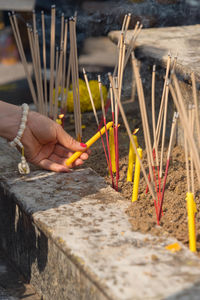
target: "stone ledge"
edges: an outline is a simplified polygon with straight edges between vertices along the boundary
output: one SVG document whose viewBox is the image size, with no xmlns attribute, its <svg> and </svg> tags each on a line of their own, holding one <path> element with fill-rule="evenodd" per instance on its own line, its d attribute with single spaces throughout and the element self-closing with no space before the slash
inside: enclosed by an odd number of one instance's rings
<svg viewBox="0 0 200 300">
<path fill-rule="evenodd" d="M 5 167 L 1 168 L 0 185 L 0 245 L 29 280 L 46 299 L 94 300 L 105 299 L 115 300 L 144 299 L 181 299 L 185 296 L 189 299 L 198 299 L 200 290 L 200 259 L 183 246 L 181 252 L 171 253 L 164 249 L 165 245 L 175 242 L 174 239 L 161 238 L 132 231 L 125 211 L 129 203 L 110 187 L 105 184 L 102 178 L 90 169 L 82 169 L 66 174 L 58 174 L 37 170 L 33 170 L 31 174 L 25 177 L 15 173 L 17 157 L 13 157 L 13 152 L 8 151 L 4 142 L 0 138 L 1 152 L 1 164 Z M 8 162 L 8 169 L 4 170 Z"/>
<path fill-rule="evenodd" d="M 143 29 L 138 37 L 136 44 L 136 50 L 138 59 L 143 59 L 145 58 L 153 60 L 155 64 L 166 66 L 169 50 L 174 57 L 178 53 L 178 58 L 176 70 L 178 72 L 187 80 L 192 70 L 195 74 L 200 80 L 200 72 L 198 62 L 200 62 L 200 48 L 199 46 L 200 42 L 199 38 L 200 30 L 200 25 L 191 25 L 189 26 L 166 27 L 162 28 L 153 28 Z M 108 35 L 111 40 L 116 44 L 120 37 L 120 31 L 111 31 Z M 128 30 L 126 38 L 126 43 L 130 43 L 129 42 L 132 36 L 132 31 Z"/>
</svg>

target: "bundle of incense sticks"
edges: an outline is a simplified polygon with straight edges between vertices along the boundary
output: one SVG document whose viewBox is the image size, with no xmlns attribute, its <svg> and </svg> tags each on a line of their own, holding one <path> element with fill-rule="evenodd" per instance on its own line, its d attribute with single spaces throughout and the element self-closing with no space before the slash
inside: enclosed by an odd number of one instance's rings
<svg viewBox="0 0 200 300">
<path fill-rule="evenodd" d="M 57 119 L 60 112 L 66 113 L 66 108 L 67 98 L 71 73 L 71 78 L 73 90 L 74 110 L 75 128 L 77 139 L 81 141 L 82 133 L 79 90 L 77 49 L 76 36 L 76 21 L 74 17 L 69 20 L 70 44 L 70 51 L 69 58 L 67 58 L 68 22 L 63 13 L 58 17 L 56 14 L 56 6 L 52 4 L 51 9 L 50 44 L 50 59 L 47 63 L 47 52 L 46 41 L 47 37 L 45 15 L 42 10 L 40 22 L 37 20 L 35 11 L 32 12 L 32 23 L 27 25 L 27 31 L 31 55 L 35 85 L 34 85 L 31 74 L 28 69 L 28 65 L 24 49 L 18 24 L 16 13 L 9 13 L 10 22 L 18 49 L 19 53 L 25 72 L 33 100 L 36 107 L 39 112 L 55 120 Z M 60 24 L 60 37 L 59 44 L 56 46 L 56 28 L 57 20 Z M 49 79 L 49 88 L 48 90 L 47 73 L 47 64 L 49 63 L 50 72 Z M 66 72 L 67 60 L 68 62 L 68 66 L 67 77 Z M 38 27 L 38 23 L 40 23 L 41 27 Z M 38 33 L 42 33 L 40 38 Z"/>
<path fill-rule="evenodd" d="M 149 123 L 147 114 L 144 94 L 142 82 L 139 71 L 138 65 L 133 51 L 132 54 L 132 60 L 134 75 L 136 82 L 137 91 L 142 122 L 145 143 L 147 156 L 148 167 L 149 171 L 148 182 L 146 192 L 148 192 L 149 187 L 150 183 L 152 184 L 151 188 L 156 192 L 157 198 L 153 198 L 154 202 L 156 215 L 158 225 L 162 214 L 163 216 L 162 208 L 167 177 L 169 166 L 172 147 L 172 143 L 175 131 L 178 115 L 175 111 L 172 122 L 170 138 L 168 149 L 165 173 L 162 185 L 161 180 L 163 171 L 164 151 L 166 131 L 167 117 L 167 113 L 169 90 L 171 89 L 170 80 L 175 69 L 177 58 L 175 56 L 172 66 L 172 70 L 170 75 L 171 56 L 169 53 L 168 57 L 166 71 L 163 88 L 161 102 L 157 121 L 156 123 L 155 108 L 155 94 L 156 72 L 156 68 L 157 67 L 153 66 L 152 77 L 152 91 L 151 95 L 152 101 L 152 126 L 153 138 L 154 142 L 152 143 L 151 139 Z M 159 164 L 159 156 L 158 151 L 161 129 L 162 127 L 162 134 L 160 162 Z M 192 173 L 193 166 L 192 164 L 191 169 Z"/>
</svg>

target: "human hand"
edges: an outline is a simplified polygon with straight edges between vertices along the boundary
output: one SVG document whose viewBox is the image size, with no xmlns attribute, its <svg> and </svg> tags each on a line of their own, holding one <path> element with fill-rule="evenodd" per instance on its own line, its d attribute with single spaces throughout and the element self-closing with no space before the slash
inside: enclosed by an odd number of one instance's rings
<svg viewBox="0 0 200 300">
<path fill-rule="evenodd" d="M 26 128 L 22 137 L 21 141 L 24 146 L 25 152 L 25 156 L 28 161 L 45 169 L 57 172 L 68 172 L 71 167 L 82 165 L 84 160 L 87 160 L 90 153 L 89 149 L 86 150 L 86 145 L 78 142 L 69 135 L 64 130 L 60 125 L 48 118 L 38 113 L 30 111 L 28 117 Z M 65 161 L 76 151 L 84 151 L 81 155 L 70 167 L 66 166 Z"/>
<path fill-rule="evenodd" d="M 68 172 L 71 167 L 82 165 L 84 160 L 88 159 L 90 153 L 90 149 L 86 149 L 85 144 L 81 144 L 73 139 L 70 135 L 66 133 L 60 125 L 48 118 L 38 113 L 31 111 L 29 111 L 25 130 L 22 136 L 21 141 L 24 147 L 25 152 L 25 156 L 28 161 L 45 169 L 57 172 Z M 12 141 L 16 136 L 19 129 L 19 125 L 21 121 L 22 112 L 21 107 L 0 101 L 0 136 L 10 141 Z M 83 151 L 80 157 L 70 166 L 66 166 L 65 161 L 72 155 L 74 151 Z"/>
</svg>

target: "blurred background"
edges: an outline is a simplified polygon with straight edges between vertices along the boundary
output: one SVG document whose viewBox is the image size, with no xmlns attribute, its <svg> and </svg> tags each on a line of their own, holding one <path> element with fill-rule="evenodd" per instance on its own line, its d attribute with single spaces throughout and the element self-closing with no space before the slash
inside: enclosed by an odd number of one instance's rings
<svg viewBox="0 0 200 300">
<path fill-rule="evenodd" d="M 50 12 L 52 3 L 56 5 L 57 27 L 59 28 L 60 24 L 60 19 L 62 12 L 67 19 L 77 13 L 77 39 L 79 62 L 79 67 L 81 71 L 83 66 L 90 73 L 89 77 L 95 79 L 99 72 L 104 80 L 103 74 L 113 70 L 115 63 L 115 46 L 107 37 L 108 31 L 117 30 L 121 28 L 123 20 L 125 14 L 130 13 L 132 16 L 129 28 L 132 29 L 138 20 L 141 22 L 145 28 L 153 27 L 176 26 L 198 24 L 200 19 L 200 1 L 194 0 L 126 0 L 112 1 L 106 0 L 102 1 L 66 0 L 0 0 L 0 99 L 6 101 L 13 103 L 20 104 L 24 102 L 30 103 L 32 101 L 24 71 L 20 61 L 18 53 L 10 26 L 8 15 L 8 11 L 15 11 L 17 15 L 22 39 L 26 55 L 31 67 L 30 53 L 26 28 L 26 23 L 32 23 L 32 9 L 36 11 L 38 29 L 41 27 L 41 9 L 45 12 L 47 48 L 49 47 L 50 25 Z M 59 41 L 59 29 L 57 31 L 57 41 Z M 47 55 L 47 68 L 49 59 Z M 39 36 L 41 34 L 39 29 Z"/>
</svg>

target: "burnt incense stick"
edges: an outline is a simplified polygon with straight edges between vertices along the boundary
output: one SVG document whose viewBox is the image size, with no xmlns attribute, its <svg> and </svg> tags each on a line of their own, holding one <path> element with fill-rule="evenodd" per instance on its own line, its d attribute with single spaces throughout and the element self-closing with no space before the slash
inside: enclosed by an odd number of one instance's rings
<svg viewBox="0 0 200 300">
<path fill-rule="evenodd" d="M 28 65 L 25 54 L 20 35 L 17 21 L 16 17 L 14 13 L 12 13 L 12 16 L 10 13 L 8 14 L 12 29 L 17 46 L 19 52 L 20 58 L 22 62 L 27 79 L 31 93 L 33 101 L 37 109 L 38 107 L 38 103 L 36 94 L 34 86 L 32 80 L 31 76 L 28 69 Z"/>
<path fill-rule="evenodd" d="M 79 132 L 78 115 L 78 95 L 77 85 L 76 66 L 76 62 L 75 51 L 74 46 L 75 48 L 74 41 L 74 33 L 73 26 L 75 25 L 75 21 L 72 17 L 69 22 L 70 34 L 70 45 L 71 59 L 70 64 L 71 62 L 71 67 L 72 85 L 73 93 L 74 111 L 75 128 L 76 136 L 77 140 L 79 140 Z"/>
<path fill-rule="evenodd" d="M 32 10 L 32 14 L 33 28 L 33 29 L 34 34 L 37 30 L 36 23 L 36 15 L 35 10 Z"/>
<path fill-rule="evenodd" d="M 118 116 L 119 112 L 118 103 L 117 99 L 115 98 L 115 94 L 114 92 L 115 108 L 115 118 L 114 127 L 115 145 L 115 150 L 116 168 L 116 190 L 118 190 L 118 186 L 119 172 L 119 158 L 118 141 Z M 114 87 L 115 91 L 118 95 L 119 98 L 118 82 L 118 78 L 116 77 L 112 79 L 114 79 Z M 121 101 L 121 98 L 120 99 Z"/>
<path fill-rule="evenodd" d="M 169 167 L 170 159 L 172 148 L 172 144 L 176 127 L 177 124 L 178 114 L 177 112 L 174 112 L 174 114 L 172 122 L 170 137 L 169 145 L 168 147 L 167 160 L 165 172 L 163 184 L 161 199 L 160 203 L 159 214 L 159 221 L 160 221 L 162 210 L 162 208 L 164 200 L 164 196 L 166 183 L 168 172 Z"/>
<path fill-rule="evenodd" d="M 176 97 L 173 97 L 172 88 L 173 90 L 173 88 L 170 83 L 170 91 L 172 95 L 174 102 L 177 108 L 180 115 L 180 119 L 185 132 L 186 136 L 191 148 L 194 160 L 194 162 L 198 179 L 198 180 L 200 184 L 200 161 L 197 147 L 194 140 L 194 136 L 193 138 L 190 131 L 190 127 L 188 127 L 188 123 L 189 124 L 186 112 L 183 101 L 183 99 L 179 85 L 176 77 L 174 73 L 173 72 L 172 77 L 175 87 L 177 95 L 178 101 L 177 101 Z"/>
<path fill-rule="evenodd" d="M 149 129 L 149 127 L 147 115 L 145 101 L 143 88 L 141 79 L 134 55 L 134 53 L 132 53 L 132 60 L 136 82 L 138 95 L 140 110 L 142 118 L 143 129 L 145 142 L 147 155 L 147 159 L 148 163 L 150 176 L 151 182 L 155 181 L 155 186 L 157 194 L 158 200 L 158 205 L 159 203 L 159 196 L 157 186 L 157 182 L 156 178 L 154 162 L 153 157 L 151 141 Z M 156 201 L 156 199 L 154 199 L 154 204 L 157 217 L 157 221 L 159 224 L 158 217 L 158 209 Z"/>
<path fill-rule="evenodd" d="M 126 22 L 123 30 L 124 38 L 125 39 L 129 26 L 131 19 L 131 14 L 130 12 L 127 16 Z"/>
<path fill-rule="evenodd" d="M 151 182 L 150 184 L 143 164 L 134 141 L 126 116 L 122 105 L 120 100 L 119 99 L 118 95 L 115 89 L 114 88 L 114 83 L 112 75 L 109 72 L 108 76 L 114 92 L 115 96 L 116 100 L 117 99 L 121 115 L 122 115 L 123 121 L 125 126 L 130 140 L 136 155 L 139 161 L 146 183 L 149 184 L 149 188 L 151 195 L 155 202 L 155 194 L 152 187 Z M 156 210 L 157 214 L 157 222 L 159 222 L 158 219 L 158 213 Z"/>
<path fill-rule="evenodd" d="M 190 147 L 189 146 L 190 156 L 190 169 L 191 185 L 191 190 L 193 194 L 194 195 L 195 195 L 194 180 L 194 170 L 193 155 Z M 191 131 L 192 136 L 194 137 L 194 123 L 195 117 L 194 112 L 195 114 L 194 109 L 194 105 L 191 105 L 190 103 L 189 108 L 189 119 L 190 123 Z"/>
<path fill-rule="evenodd" d="M 54 80 L 54 76 L 55 58 L 55 33 L 56 15 L 56 9 L 55 5 L 52 5 L 51 8 L 51 21 L 50 40 L 50 73 L 49 92 L 49 113 L 50 117 L 53 117 L 53 98 Z"/>
<path fill-rule="evenodd" d="M 33 68 L 35 79 L 37 91 L 38 102 L 38 106 L 37 108 L 40 113 L 42 111 L 41 102 L 41 93 L 39 85 L 38 68 L 37 59 L 37 55 L 35 47 L 35 41 L 33 32 L 31 27 L 27 24 L 27 31 L 28 35 L 29 43 L 31 54 L 33 64 Z"/>
<path fill-rule="evenodd" d="M 155 155 L 156 162 L 156 166 L 158 177 L 158 186 L 157 188 L 157 183 L 155 180 L 157 194 L 158 198 L 158 205 L 160 202 L 160 197 L 161 185 L 161 181 L 159 171 L 159 163 L 158 152 L 158 148 L 156 136 L 156 129 L 155 112 L 155 79 L 156 71 L 156 67 L 154 64 L 152 72 L 152 118 L 153 136 L 154 142 L 153 155 Z M 148 191 L 148 187 L 147 185 L 146 192 L 147 193 Z M 156 178 L 155 174 L 154 177 Z"/>
<path fill-rule="evenodd" d="M 101 78 L 99 74 L 98 77 L 98 82 L 100 95 L 102 111 L 104 123 L 106 136 L 106 140 L 108 153 L 109 165 L 109 169 L 112 181 L 112 185 L 114 189 L 114 181 L 112 168 L 111 157 L 109 141 L 108 136 L 108 132 L 106 126 L 106 117 L 105 113 L 104 102 L 102 90 Z"/>
<path fill-rule="evenodd" d="M 152 72 L 152 123 L 153 131 L 154 145 L 156 161 L 156 166 L 159 166 L 158 152 L 158 148 L 156 136 L 156 129 L 155 112 L 155 79 L 156 67 L 154 64 Z"/>
<path fill-rule="evenodd" d="M 142 84 L 139 72 L 134 54 L 132 54 L 132 62 L 134 70 L 134 74 L 135 74 L 137 88 L 138 96 L 139 103 L 142 120 L 144 136 L 147 154 L 147 158 L 149 169 L 151 181 L 153 182 L 153 172 L 152 167 L 154 164 L 152 155 L 152 151 L 150 143 L 150 137 L 149 133 L 148 124 L 146 113 L 146 110 L 144 102 L 144 96 L 143 91 Z"/>
<path fill-rule="evenodd" d="M 124 65 L 124 70 L 128 62 L 129 58 L 131 54 L 134 49 L 135 43 L 137 39 L 137 38 L 141 31 L 143 27 L 143 26 L 141 23 L 139 27 L 139 22 L 137 22 L 135 29 L 133 32 L 133 35 L 129 43 L 126 53 Z"/>
<path fill-rule="evenodd" d="M 186 135 L 184 132 L 184 143 L 185 155 L 186 169 L 187 185 L 187 191 L 190 192 L 191 192 L 190 184 L 190 180 L 189 167 L 188 152 L 188 144 Z"/>
<path fill-rule="evenodd" d="M 116 54 L 116 61 L 113 73 L 114 78 L 115 77 L 117 72 L 119 61 L 119 51 L 121 39 L 119 39 L 118 42 L 116 49 L 117 49 Z M 122 26 L 121 30 L 121 34 L 125 34 L 124 33 L 126 26 L 128 16 L 127 13 L 124 17 Z"/>
<path fill-rule="evenodd" d="M 193 99 L 195 107 L 195 119 L 196 127 L 197 131 L 196 129 L 198 139 L 199 149 L 200 147 L 200 130 L 199 113 L 199 107 L 198 103 L 197 94 L 196 84 L 195 75 L 193 71 L 191 74 L 192 85 L 193 97 Z"/>
<path fill-rule="evenodd" d="M 44 114 L 45 114 L 45 105 L 44 101 L 43 84 L 42 77 L 41 62 L 40 55 L 39 40 L 38 33 L 36 30 L 35 35 L 35 45 L 36 55 L 37 59 L 36 57 L 38 68 L 37 66 L 38 72 L 39 87 L 40 93 L 41 109 L 41 113 Z"/>
<path fill-rule="evenodd" d="M 63 46 L 64 40 L 64 13 L 61 13 L 61 24 L 60 39 L 60 48 L 64 47 Z"/>
<path fill-rule="evenodd" d="M 108 168 L 109 170 L 109 162 L 106 150 L 105 144 L 103 138 L 101 134 L 99 122 L 96 110 L 93 99 L 91 91 L 88 80 L 87 75 L 84 68 L 83 67 L 83 71 L 84 77 L 88 91 L 91 103 L 93 110 L 93 111 L 97 125 L 98 131 L 100 132 L 102 144 L 104 151 L 104 153 L 105 155 Z"/>
<path fill-rule="evenodd" d="M 41 15 L 42 29 L 42 36 L 43 52 L 42 50 L 43 56 L 43 66 L 44 82 L 44 93 L 45 109 L 45 114 L 47 117 L 48 113 L 48 103 L 47 96 L 48 98 L 47 91 L 47 77 L 46 56 L 46 39 L 45 22 L 45 18 L 44 11 L 41 11 Z"/>
<path fill-rule="evenodd" d="M 67 45 L 68 29 L 68 22 L 69 21 L 65 20 L 64 36 L 63 53 L 63 74 L 62 78 L 61 95 L 61 107 L 64 112 L 65 110 L 65 105 L 64 88 L 65 84 L 66 70 L 67 54 Z M 66 92 L 67 94 L 67 91 Z"/>
<path fill-rule="evenodd" d="M 81 118 L 80 105 L 79 85 L 78 62 L 77 48 L 76 39 L 76 23 L 74 18 L 71 18 L 70 21 L 70 51 L 71 49 L 71 41 L 72 43 L 72 58 L 71 62 L 73 75 L 72 74 L 74 86 L 73 93 L 75 92 L 76 94 L 75 100 L 76 102 L 76 113 L 75 111 L 77 126 L 76 125 L 77 131 L 77 140 L 81 142 L 82 134 Z"/>
<path fill-rule="evenodd" d="M 58 115 L 58 102 L 59 92 L 59 88 L 62 78 L 62 73 L 63 57 L 63 50 L 61 47 L 60 52 L 59 61 L 58 65 L 57 74 L 55 82 L 55 90 L 54 107 L 54 116 L 53 114 L 54 121 L 57 119 Z"/>
<path fill-rule="evenodd" d="M 165 141 L 166 128 L 167 118 L 168 99 L 169 89 L 169 81 L 166 82 L 165 98 L 164 109 L 163 124 L 162 139 L 161 143 L 161 147 L 160 164 L 160 178 L 162 178 L 163 168 L 163 157 Z"/>
<path fill-rule="evenodd" d="M 172 55 L 168 54 L 167 65 L 166 70 L 164 83 L 163 88 L 160 107 L 157 123 L 156 132 L 157 145 L 159 146 L 160 134 L 162 122 L 164 106 L 164 102 L 165 96 L 166 86 L 169 75 L 171 60 L 171 56 Z"/>
</svg>

